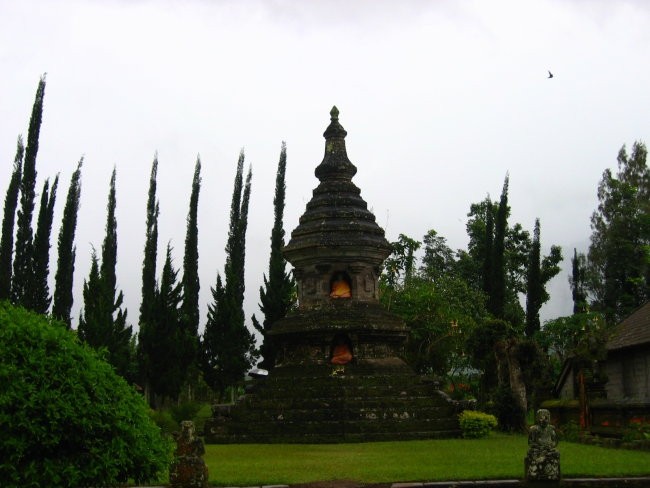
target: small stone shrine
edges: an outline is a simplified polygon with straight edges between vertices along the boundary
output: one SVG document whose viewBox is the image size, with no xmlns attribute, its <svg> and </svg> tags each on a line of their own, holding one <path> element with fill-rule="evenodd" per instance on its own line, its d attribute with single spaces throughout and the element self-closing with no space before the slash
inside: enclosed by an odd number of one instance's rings
<svg viewBox="0 0 650 488">
<path fill-rule="evenodd" d="M 266 378 L 256 380 L 254 387 L 231 408 L 219 406 L 205 427 L 205 442 L 339 442 L 454 437 L 460 434 L 457 416 L 462 406 L 439 390 L 436 383 L 421 378 L 401 359 L 409 330 L 400 318 L 384 310 L 379 301 L 378 280 L 383 262 L 391 252 L 390 245 L 352 180 L 358 169 L 348 159 L 345 142 L 346 132 L 338 120 L 339 111 L 334 107 L 331 112 L 331 121 L 325 132 L 325 155 L 314 171 L 320 182 L 283 251 L 285 257 L 293 265 L 298 291 L 298 309 L 273 325 L 270 334 L 277 347 L 276 366 Z"/>
<path fill-rule="evenodd" d="M 192 421 L 181 421 L 181 431 L 176 440 L 177 445 L 174 455 L 174 459 L 170 467 L 169 481 L 172 488 L 208 488 L 208 469 L 202 457 L 205 451 L 203 441 L 194 435 L 194 425 Z"/>
<path fill-rule="evenodd" d="M 550 414 L 549 410 L 543 409 L 538 409 L 536 416 L 536 424 L 530 427 L 528 441 L 529 447 L 527 455 L 525 459 L 525 475 L 527 481 L 539 481 L 543 482 L 560 480 L 560 454 L 556 447 L 558 442 L 556 432 L 554 428 L 550 423 Z"/>
</svg>

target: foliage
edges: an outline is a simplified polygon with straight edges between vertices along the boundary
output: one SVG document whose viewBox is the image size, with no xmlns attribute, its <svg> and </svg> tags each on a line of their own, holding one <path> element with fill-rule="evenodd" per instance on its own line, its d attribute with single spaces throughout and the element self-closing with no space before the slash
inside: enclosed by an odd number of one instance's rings
<svg viewBox="0 0 650 488">
<path fill-rule="evenodd" d="M 182 281 L 183 299 L 181 307 L 183 325 L 194 339 L 194 343 L 198 348 L 199 302 L 199 296 L 200 286 L 198 270 L 198 205 L 201 181 L 201 165 L 200 158 L 197 158 L 192 184 L 187 222 L 183 263 L 183 276 Z M 192 351 L 192 362 L 194 362 L 197 350 Z"/>
<path fill-rule="evenodd" d="M 116 200 L 115 191 L 116 172 L 114 168 L 111 177 L 107 208 L 107 217 L 105 231 L 105 236 L 102 246 L 102 257 L 100 265 L 94 250 L 91 259 L 91 268 L 88 280 L 84 282 L 83 294 L 84 300 L 84 308 L 79 320 L 78 330 L 80 338 L 96 349 L 106 348 L 108 361 L 115 367 L 118 374 L 132 381 L 135 375 L 134 354 L 134 345 L 132 341 L 132 327 L 126 325 L 127 312 L 121 308 L 123 301 L 123 293 L 116 294 L 116 277 L 115 270 L 117 258 L 117 224 L 115 216 Z"/>
<path fill-rule="evenodd" d="M 550 280 L 560 272 L 559 264 L 562 260 L 561 249 L 559 246 L 552 246 L 550 254 L 542 258 L 541 253 L 540 230 L 540 224 L 539 219 L 536 219 L 527 272 L 526 301 L 526 326 L 525 331 L 527 337 L 532 338 L 536 332 L 540 330 L 540 325 L 539 312 L 543 304 L 549 301 L 550 297 L 545 287 Z"/>
<path fill-rule="evenodd" d="M 274 200 L 274 223 L 271 234 L 271 248 L 268 277 L 264 275 L 264 286 L 260 288 L 260 309 L 264 315 L 264 319 L 261 325 L 254 315 L 252 321 L 255 327 L 263 336 L 263 342 L 260 348 L 260 355 L 264 358 L 258 365 L 268 370 L 272 369 L 275 365 L 276 349 L 271 336 L 267 334 L 275 322 L 286 316 L 295 301 L 295 282 L 290 273 L 286 271 L 286 260 L 282 254 L 285 232 L 283 226 L 283 218 L 285 202 L 286 145 L 283 141 L 277 170 Z"/>
<path fill-rule="evenodd" d="M 230 215 L 230 225 L 226 253 L 225 275 L 226 283 L 222 286 L 220 277 L 218 274 L 216 287 L 212 289 L 213 302 L 209 306 L 208 317 L 201 345 L 201 367 L 206 383 L 223 397 L 228 386 L 235 385 L 242 381 L 245 373 L 253 364 L 256 356 L 254 335 L 246 328 L 243 308 L 244 290 L 245 239 L 247 226 L 248 207 L 250 198 L 252 172 L 249 168 L 245 184 L 243 180 L 243 172 L 244 154 L 242 150 L 238 160 L 233 192 Z"/>
<path fill-rule="evenodd" d="M 142 269 L 142 295 L 139 320 L 140 326 L 140 331 L 150 325 L 153 308 L 154 297 L 156 292 L 156 272 L 158 229 L 159 203 L 156 198 L 158 160 L 156 155 L 153 160 L 149 184 L 147 206 L 146 229 L 144 255 Z"/>
<path fill-rule="evenodd" d="M 167 467 L 170 457 L 170 444 L 161 437 L 159 429 L 150 421 L 145 403 L 137 393 L 88 347 L 81 345 L 65 325 L 3 302 L 0 306 L 0 451 L 0 476 L 5 486 L 111 486 L 132 479 L 138 482 L 154 481 Z"/>
<path fill-rule="evenodd" d="M 34 209 L 35 189 L 37 173 L 36 168 L 36 159 L 38 151 L 40 130 L 42 119 L 43 103 L 46 83 L 43 75 L 38 84 L 29 125 L 27 143 L 25 151 L 20 188 L 20 208 L 17 215 L 17 225 L 11 296 L 12 302 L 20 305 L 28 303 L 28 298 L 34 276 L 33 269 L 33 241 L 32 220 Z"/>
<path fill-rule="evenodd" d="M 468 410 L 464 410 L 459 416 L 459 422 L 464 438 L 482 438 L 486 437 L 490 434 L 491 430 L 497 427 L 497 418 L 493 415 L 478 411 Z"/>
<path fill-rule="evenodd" d="M 49 185 L 49 179 L 45 181 L 42 193 L 37 221 L 37 229 L 34 237 L 32 262 L 33 270 L 32 284 L 29 291 L 29 300 L 26 307 L 38 313 L 44 314 L 48 312 L 50 306 L 51 300 L 48 283 L 49 271 L 50 245 L 50 240 L 56 194 L 58 186 L 58 175 L 55 179 L 50 192 Z"/>
<path fill-rule="evenodd" d="M 157 404 L 164 399 L 177 400 L 181 388 L 187 377 L 187 369 L 191 363 L 194 349 L 194 339 L 187 329 L 183 327 L 180 306 L 182 298 L 182 291 L 181 284 L 176 282 L 178 271 L 173 268 L 171 253 L 171 247 L 168 245 L 159 288 L 156 290 L 150 324 L 142 330 L 140 335 L 142 344 L 140 349 L 143 362 L 142 366 L 146 382 L 151 390 L 151 404 Z"/>
<path fill-rule="evenodd" d="M 570 276 L 569 281 L 571 287 L 573 303 L 573 313 L 576 314 L 584 313 L 588 311 L 587 297 L 588 298 L 586 287 L 587 263 L 585 255 L 579 252 L 574 248 L 574 255 L 571 262 L 572 266 L 572 275 Z"/>
<path fill-rule="evenodd" d="M 571 357 L 591 363 L 603 359 L 606 353 L 605 346 L 612 328 L 606 325 L 603 315 L 594 311 L 570 316 L 561 317 L 546 322 L 543 328 L 536 336 L 536 340 L 544 350 L 548 351 L 549 355 L 556 360 L 559 367 L 567 358 Z"/>
<path fill-rule="evenodd" d="M 499 386 L 496 390 L 492 407 L 493 413 L 497 417 L 499 429 L 505 432 L 519 432 L 522 425 L 525 425 L 525 420 L 526 412 L 522 409 L 514 395 L 512 389 L 506 386 Z"/>
<path fill-rule="evenodd" d="M 589 289 L 594 299 L 593 305 L 598 310 L 603 312 L 608 322 L 617 323 L 650 298 L 650 170 L 647 163 L 647 150 L 644 144 L 635 141 L 629 156 L 624 145 L 618 153 L 618 171 L 615 176 L 610 169 L 605 170 L 598 187 L 598 207 L 591 217 L 592 234 L 588 257 L 589 265 Z"/>
<path fill-rule="evenodd" d="M 63 216 L 58 238 L 58 255 L 57 270 L 55 276 L 55 282 L 54 301 L 52 309 L 52 316 L 66 323 L 70 329 L 71 323 L 71 311 L 73 303 L 73 282 L 76 252 L 74 245 L 78 211 L 80 202 L 82 157 L 79 162 L 76 170 L 72 175 L 64 209 Z"/>
<path fill-rule="evenodd" d="M 578 442 L 582 434 L 582 430 L 577 422 L 573 420 L 571 420 L 566 423 L 560 426 L 558 430 L 559 439 L 568 442 Z"/>
<path fill-rule="evenodd" d="M 24 153 L 24 148 L 22 137 L 18 136 L 17 147 L 12 173 L 6 193 L 4 204 L 2 227 L 2 232 L 0 240 L 0 300 L 5 300 L 10 298 L 11 294 L 12 270 L 12 261 L 14 238 L 14 226 L 22 173 L 22 165 Z"/>
</svg>

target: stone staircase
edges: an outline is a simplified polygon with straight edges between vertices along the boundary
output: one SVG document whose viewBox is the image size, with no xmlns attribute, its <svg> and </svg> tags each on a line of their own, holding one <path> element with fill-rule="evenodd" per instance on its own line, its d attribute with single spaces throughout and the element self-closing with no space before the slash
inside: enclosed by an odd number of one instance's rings
<svg viewBox="0 0 650 488">
<path fill-rule="evenodd" d="M 205 425 L 204 437 L 207 443 L 323 443 L 444 438 L 460 436 L 457 415 L 464 407 L 440 391 L 434 383 L 414 374 L 401 362 L 395 365 L 351 364 L 339 370 L 330 365 L 312 365 L 301 368 L 276 368 L 269 377 L 260 380 L 233 406 L 215 406 L 214 416 Z"/>
</svg>

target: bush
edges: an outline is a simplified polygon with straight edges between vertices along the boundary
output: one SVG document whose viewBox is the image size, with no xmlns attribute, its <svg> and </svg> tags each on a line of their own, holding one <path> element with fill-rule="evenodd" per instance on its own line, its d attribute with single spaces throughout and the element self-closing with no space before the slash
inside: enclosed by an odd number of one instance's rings
<svg viewBox="0 0 650 488">
<path fill-rule="evenodd" d="M 460 426 L 463 433 L 463 437 L 468 438 L 483 438 L 488 436 L 491 430 L 497 426 L 497 419 L 493 415 L 477 411 L 469 410 L 464 410 L 459 416 Z"/>
<path fill-rule="evenodd" d="M 497 419 L 500 430 L 507 432 L 521 432 L 525 427 L 526 423 L 525 418 L 526 414 L 518 405 L 510 388 L 506 387 L 499 387 L 495 393 L 493 412 Z"/>
<path fill-rule="evenodd" d="M 160 431 L 148 417 L 148 409 L 142 397 L 88 347 L 79 343 L 74 332 L 67 330 L 63 324 L 0 301 L 0 460 L 0 478 L 5 486 L 111 486 L 131 479 L 138 483 L 153 481 L 168 468 L 171 454 L 171 443 L 162 437 Z"/>
</svg>

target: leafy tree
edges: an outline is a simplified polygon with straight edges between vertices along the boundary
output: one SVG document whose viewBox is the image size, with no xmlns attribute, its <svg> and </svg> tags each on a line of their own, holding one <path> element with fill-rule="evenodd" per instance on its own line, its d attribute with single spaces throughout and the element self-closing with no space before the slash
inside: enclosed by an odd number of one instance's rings
<svg viewBox="0 0 650 488">
<path fill-rule="evenodd" d="M 526 336 L 532 338 L 540 329 L 539 311 L 542 305 L 551 298 L 544 286 L 555 276 L 559 273 L 560 269 L 558 265 L 562 258 L 560 246 L 552 246 L 550 256 L 541 257 L 540 229 L 540 224 L 539 219 L 536 219 L 527 273 L 526 316 Z"/>
<path fill-rule="evenodd" d="M 116 294 L 116 277 L 115 270 L 117 259 L 117 224 L 115 216 L 116 200 L 115 192 L 116 170 L 114 169 L 111 178 L 107 209 L 107 217 L 104 241 L 102 247 L 102 257 L 100 265 L 93 250 L 91 270 L 89 278 L 84 284 L 84 309 L 80 317 L 78 330 L 81 338 L 90 345 L 97 349 L 106 348 L 109 362 L 115 367 L 118 373 L 128 379 L 133 379 L 134 375 L 132 332 L 132 327 L 126 325 L 127 311 L 122 309 L 123 299 L 123 293 Z"/>
<path fill-rule="evenodd" d="M 453 250 L 447 246 L 445 237 L 441 236 L 433 229 L 427 232 L 423 239 L 424 245 L 424 255 L 422 259 L 422 265 L 419 269 L 424 276 L 434 282 L 438 281 L 447 275 L 456 274 L 456 262 Z"/>
<path fill-rule="evenodd" d="M 260 309 L 265 316 L 261 325 L 253 314 L 252 319 L 254 326 L 263 336 L 263 342 L 260 348 L 260 354 L 264 357 L 259 366 L 268 370 L 274 368 L 276 355 L 276 347 L 273 343 L 272 338 L 268 333 L 275 322 L 286 316 L 293 303 L 295 284 L 290 272 L 286 272 L 286 260 L 281 253 L 284 243 L 283 217 L 285 202 L 286 145 L 283 141 L 277 170 L 274 200 L 274 223 L 271 234 L 271 248 L 268 277 L 264 275 L 264 286 L 260 288 Z"/>
<path fill-rule="evenodd" d="M 255 357 L 254 337 L 246 327 L 243 309 L 244 282 L 245 239 L 252 173 L 250 168 L 244 186 L 243 177 L 244 152 L 242 150 L 238 160 L 231 205 L 229 234 L 226 249 L 226 256 L 225 272 L 226 282 L 221 291 L 217 279 L 217 288 L 213 289 L 213 303 L 209 308 L 215 312 L 209 312 L 202 343 L 202 367 L 207 384 L 223 396 L 226 387 L 235 385 L 242 379 L 244 374 L 252 365 Z M 218 343 L 213 339 L 220 336 L 226 338 Z"/>
<path fill-rule="evenodd" d="M 2 233 L 0 241 L 0 300 L 10 299 L 11 295 L 12 269 L 12 263 L 14 236 L 14 229 L 15 217 L 22 174 L 22 167 L 24 152 L 22 137 L 18 136 L 17 149 L 12 173 L 5 198 L 2 227 Z"/>
<path fill-rule="evenodd" d="M 146 405 L 137 393 L 89 348 L 79 343 L 74 332 L 67 330 L 65 324 L 11 305 L 5 301 L 0 303 L 0 383 L 2 387 L 0 398 L 0 418 L 4 419 L 0 439 L 0 478 L 5 486 L 47 486 L 52 488 L 75 486 L 115 486 L 124 484 L 130 479 L 139 484 L 155 482 L 167 470 L 172 448 L 149 417 Z"/>
<path fill-rule="evenodd" d="M 199 319 L 199 297 L 200 285 L 198 271 L 198 229 L 197 220 L 198 204 L 201 181 L 200 173 L 201 169 L 201 161 L 197 158 L 192 184 L 185 242 L 185 250 L 183 264 L 183 278 L 182 283 L 183 299 L 181 308 L 184 326 L 192 338 L 195 346 L 191 354 L 192 358 L 191 363 L 195 362 L 197 350 L 199 343 L 198 333 Z"/>
<path fill-rule="evenodd" d="M 41 197 L 36 233 L 34 238 L 33 259 L 33 275 L 29 292 L 29 303 L 28 308 L 38 313 L 45 314 L 48 312 L 51 301 L 48 283 L 51 227 L 53 222 L 53 215 L 58 185 L 58 175 L 55 179 L 51 189 L 51 195 L 49 188 L 49 180 L 45 181 Z"/>
<path fill-rule="evenodd" d="M 18 212 L 15 253 L 13 268 L 12 291 L 12 301 L 17 304 L 26 304 L 33 275 L 33 241 L 32 220 L 34 209 L 35 189 L 37 173 L 36 168 L 36 159 L 38 151 L 40 129 L 42 120 L 43 102 L 45 90 L 45 76 L 42 76 L 39 82 L 32 110 L 29 127 L 20 187 L 20 208 Z"/>
<path fill-rule="evenodd" d="M 419 247 L 419 242 L 402 234 L 397 242 L 391 244 L 393 252 L 386 261 L 387 265 L 380 281 L 381 291 L 380 298 L 383 304 L 406 322 L 410 329 L 407 351 L 408 361 L 419 373 L 434 373 L 448 377 L 449 381 L 454 382 L 456 374 L 467 366 L 467 357 L 463 351 L 463 345 L 467 336 L 486 315 L 484 294 L 470 285 L 454 272 L 455 266 L 454 253 L 446 244 L 446 239 L 431 229 L 424 237 L 425 255 L 419 273 L 411 272 L 411 276 L 406 283 L 398 277 L 407 275 L 406 268 L 415 269 L 416 261 L 413 251 Z"/>
<path fill-rule="evenodd" d="M 593 214 L 591 220 L 592 233 L 589 251 L 589 267 L 590 275 L 589 290 L 594 298 L 594 307 L 605 314 L 606 319 L 611 322 L 618 322 L 632 311 L 650 298 L 650 172 L 647 162 L 647 149 L 643 143 L 635 142 L 629 156 L 624 145 L 618 153 L 618 171 L 615 176 L 610 169 L 605 170 L 598 187 L 598 208 Z"/>
<path fill-rule="evenodd" d="M 55 282 L 54 301 L 52 309 L 52 315 L 66 324 L 70 329 L 71 323 L 71 311 L 73 303 L 73 282 L 76 253 L 76 248 L 74 244 L 81 190 L 81 169 L 83 162 L 83 156 L 79 162 L 76 170 L 72 175 L 68 192 L 58 239 L 58 257 L 57 270 L 55 276 Z"/>
</svg>

